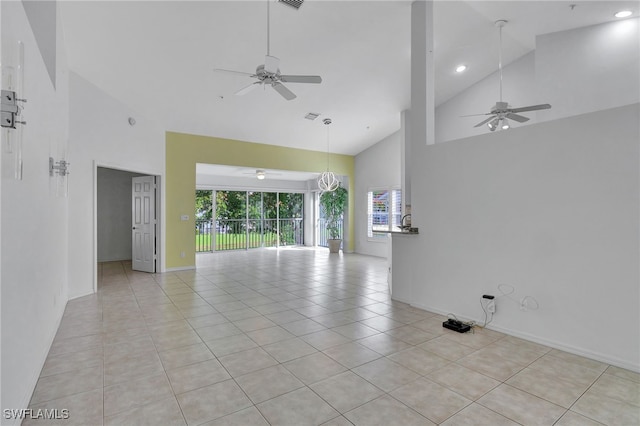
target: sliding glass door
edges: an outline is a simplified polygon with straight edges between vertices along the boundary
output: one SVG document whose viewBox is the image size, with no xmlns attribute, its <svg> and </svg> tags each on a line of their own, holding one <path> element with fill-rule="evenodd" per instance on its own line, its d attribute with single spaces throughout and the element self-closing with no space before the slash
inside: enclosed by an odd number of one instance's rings
<svg viewBox="0 0 640 426">
<path fill-rule="evenodd" d="M 210 211 L 215 213 L 208 216 L 203 213 L 202 198 L 204 192 L 212 192 L 199 190 L 196 197 L 196 216 L 198 216 L 196 234 L 196 252 L 245 249 L 263 247 L 274 247 L 304 244 L 304 195 L 300 193 L 288 193 L 245 191 L 213 191 L 213 198 L 216 204 L 210 207 Z"/>
</svg>

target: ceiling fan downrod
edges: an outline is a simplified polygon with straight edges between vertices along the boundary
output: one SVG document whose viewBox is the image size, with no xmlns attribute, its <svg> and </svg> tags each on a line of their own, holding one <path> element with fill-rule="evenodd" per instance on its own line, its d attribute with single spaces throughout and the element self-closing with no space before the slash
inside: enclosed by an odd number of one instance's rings
<svg viewBox="0 0 640 426">
<path fill-rule="evenodd" d="M 504 101 L 503 100 L 503 82 L 502 59 L 502 49 L 503 45 L 502 40 L 502 28 L 507 24 L 508 20 L 495 20 L 495 26 L 499 28 L 499 89 L 500 87 L 499 96 L 500 102 Z"/>
<path fill-rule="evenodd" d="M 270 0 L 267 0 L 267 56 L 270 56 Z"/>
</svg>

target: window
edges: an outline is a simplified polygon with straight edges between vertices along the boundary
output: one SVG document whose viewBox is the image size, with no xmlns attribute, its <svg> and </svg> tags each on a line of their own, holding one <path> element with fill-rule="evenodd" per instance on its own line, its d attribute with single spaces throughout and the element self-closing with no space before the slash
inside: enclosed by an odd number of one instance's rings
<svg viewBox="0 0 640 426">
<path fill-rule="evenodd" d="M 196 190 L 196 252 L 244 249 L 263 247 L 276 247 L 286 245 L 304 245 L 304 194 L 298 193 L 218 190 L 214 191 L 208 190 Z"/>
<path fill-rule="evenodd" d="M 395 189 L 384 189 L 382 190 L 373 190 L 368 192 L 368 216 L 367 237 L 373 239 L 383 239 L 387 236 L 381 232 L 389 232 L 400 226 L 402 212 L 401 207 L 401 190 Z"/>
</svg>

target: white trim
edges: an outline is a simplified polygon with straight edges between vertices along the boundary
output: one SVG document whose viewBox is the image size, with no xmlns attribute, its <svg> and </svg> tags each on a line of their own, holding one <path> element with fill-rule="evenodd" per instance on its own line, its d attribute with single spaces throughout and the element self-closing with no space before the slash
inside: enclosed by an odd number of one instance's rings
<svg viewBox="0 0 640 426">
<path fill-rule="evenodd" d="M 393 191 L 400 191 L 401 197 L 404 197 L 403 192 L 401 186 L 395 185 L 390 186 L 382 187 L 368 187 L 366 194 L 366 224 L 367 222 L 366 231 L 366 237 L 368 242 L 377 243 L 387 243 L 387 239 L 373 236 L 373 234 L 383 232 L 388 232 L 392 231 L 393 225 L 392 221 L 393 217 L 393 205 L 388 206 L 389 208 L 388 212 L 387 212 L 389 224 L 387 231 L 372 232 L 372 236 L 369 236 L 369 208 L 371 207 L 369 204 L 369 193 L 376 191 L 385 191 L 389 193 L 389 200 L 392 201 L 392 197 Z M 404 212 L 403 211 L 402 198 L 400 202 L 400 206 L 401 218 Z"/>
<path fill-rule="evenodd" d="M 194 265 L 192 266 L 186 266 L 180 267 L 166 268 L 164 272 L 175 272 L 189 270 L 195 270 L 196 268 L 196 266 Z"/>
<path fill-rule="evenodd" d="M 573 346 L 564 344 L 554 340 L 546 339 L 532 334 L 515 331 L 507 327 L 491 325 L 485 328 L 495 331 L 552 348 L 605 363 L 632 371 L 640 373 L 640 365 L 635 365 L 627 361 L 600 353 L 583 349 Z M 402 302 L 423 310 L 441 315 L 446 316 L 450 313 L 436 308 L 420 304 L 416 304 L 400 298 L 396 298 L 392 296 L 392 300 Z M 481 320 L 470 318 L 462 318 L 460 319 L 474 321 L 481 324 Z"/>
<path fill-rule="evenodd" d="M 313 192 L 312 190 L 304 189 L 288 189 L 277 186 L 271 187 L 266 186 L 258 187 L 239 185 L 220 185 L 200 184 L 196 184 L 196 190 L 230 191 L 253 192 L 269 192 L 292 193 L 303 193 Z"/>
<path fill-rule="evenodd" d="M 74 300 L 82 297 L 89 296 L 95 294 L 94 292 L 87 292 L 82 294 L 71 296 L 68 300 Z"/>
<path fill-rule="evenodd" d="M 165 262 L 164 253 L 162 249 L 164 238 L 165 220 L 162 211 L 162 197 L 164 185 L 163 178 L 163 172 L 146 169 L 135 169 L 135 167 L 121 164 L 101 161 L 93 159 L 93 210 L 92 214 L 93 222 L 93 241 L 92 254 L 93 262 L 92 266 L 93 270 L 93 293 L 97 293 L 97 285 L 98 281 L 97 272 L 97 230 L 98 226 L 97 219 L 97 198 L 98 194 L 97 181 L 97 171 L 98 167 L 106 168 L 152 176 L 156 177 L 156 213 L 157 221 L 160 225 L 156 230 L 156 254 L 160 262 L 156 262 L 156 273 L 164 272 L 165 268 Z"/>
<path fill-rule="evenodd" d="M 94 159 L 93 164 L 93 185 L 92 222 L 93 220 L 92 226 L 93 230 L 92 241 L 92 277 L 93 281 L 92 285 L 93 293 L 97 293 L 98 273 L 97 263 L 98 263 L 97 256 L 97 230 L 98 226 L 97 213 L 97 198 L 98 194 L 97 183 L 97 172 L 98 164 Z"/>
<path fill-rule="evenodd" d="M 56 321 L 56 325 L 48 339 L 48 343 L 44 348 L 44 354 L 39 358 L 41 359 L 40 368 L 34 370 L 28 381 L 27 394 L 23 396 L 20 407 L 29 407 L 29 403 L 35 390 L 43 368 L 46 362 L 50 350 L 61 323 L 68 301 L 66 301 L 62 307 L 61 311 L 58 313 L 58 317 Z M 12 424 L 20 424 L 15 422 L 20 419 L 13 419 L 9 422 Z"/>
</svg>

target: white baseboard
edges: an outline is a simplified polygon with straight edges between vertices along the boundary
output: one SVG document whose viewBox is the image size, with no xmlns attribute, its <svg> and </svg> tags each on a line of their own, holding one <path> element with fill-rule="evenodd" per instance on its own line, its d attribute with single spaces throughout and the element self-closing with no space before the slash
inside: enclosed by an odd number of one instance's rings
<svg viewBox="0 0 640 426">
<path fill-rule="evenodd" d="M 28 380 L 27 393 L 22 397 L 21 406 L 19 407 L 2 407 L 5 408 L 28 408 L 29 404 L 43 368 L 46 361 L 53 342 L 61 323 L 61 321 L 65 311 L 67 302 L 65 302 L 57 316 L 56 325 L 52 333 L 47 340 L 47 345 L 45 346 L 44 353 L 41 354 L 39 366 L 36 370 L 34 370 Z M 14 424 L 19 425 L 23 419 L 10 419 L 8 423 L 4 423 L 4 418 L 2 424 Z"/>
<path fill-rule="evenodd" d="M 429 310 L 413 304 L 412 305 L 411 301 L 400 298 L 392 295 L 392 300 L 404 303 L 420 309 L 427 310 Z M 430 312 L 432 312 L 431 310 Z"/>
<path fill-rule="evenodd" d="M 489 326 L 486 328 L 546 346 L 566 352 L 581 356 L 632 371 L 640 373 L 640 365 L 635 365 L 629 362 L 610 355 L 600 353 L 566 344 L 527 333 L 521 332 L 504 327 L 496 326 Z"/>
<path fill-rule="evenodd" d="M 606 354 L 596 352 L 566 344 L 539 336 L 515 330 L 505 327 L 489 325 L 487 329 L 502 333 L 566 352 L 577 355 L 636 372 L 640 372 L 640 365 L 634 364 L 622 359 Z M 406 303 L 414 307 L 445 316 L 450 313 L 436 308 L 424 305 L 412 303 L 410 301 L 395 297 L 391 298 L 400 302 Z M 473 318 L 469 318 L 459 317 L 460 320 L 469 321 L 474 321 L 479 325 L 484 321 Z"/>
<path fill-rule="evenodd" d="M 196 266 L 194 265 L 192 266 L 177 267 L 171 268 L 167 268 L 166 267 L 165 272 L 173 272 L 189 270 L 195 270 L 196 268 Z"/>
<path fill-rule="evenodd" d="M 74 295 L 69 297 L 69 300 L 72 300 L 87 296 L 95 294 L 95 292 L 91 291 L 77 295 Z"/>
</svg>

